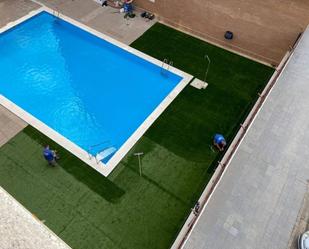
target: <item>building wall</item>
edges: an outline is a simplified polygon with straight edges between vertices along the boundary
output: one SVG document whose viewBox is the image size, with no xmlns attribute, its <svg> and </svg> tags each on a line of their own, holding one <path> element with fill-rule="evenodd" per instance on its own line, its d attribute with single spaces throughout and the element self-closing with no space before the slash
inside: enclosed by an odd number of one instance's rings
<svg viewBox="0 0 309 249">
<path fill-rule="evenodd" d="M 291 45 L 293 44 L 299 33 L 305 29 L 309 22 L 309 0 L 195 0 L 187 1 L 183 0 L 179 1 L 175 0 L 155 0 L 154 3 L 148 0 L 135 0 L 135 4 L 139 7 L 155 13 L 161 21 L 172 26 L 200 37 L 208 41 L 244 54 L 267 63 L 277 65 Z M 234 33 L 234 38 L 231 42 L 224 39 L 224 34 L 228 29 Z"/>
</svg>

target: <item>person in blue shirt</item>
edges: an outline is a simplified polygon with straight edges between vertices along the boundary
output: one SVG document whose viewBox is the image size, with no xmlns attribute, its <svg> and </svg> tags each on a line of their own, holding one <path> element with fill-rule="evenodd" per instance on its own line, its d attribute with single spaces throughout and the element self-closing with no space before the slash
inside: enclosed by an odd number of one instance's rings
<svg viewBox="0 0 309 249">
<path fill-rule="evenodd" d="M 224 137 L 222 136 L 224 135 L 219 134 L 215 134 L 214 137 L 213 142 L 216 147 L 221 151 L 223 151 L 226 145 L 226 141 Z"/>
<path fill-rule="evenodd" d="M 56 162 L 59 158 L 59 157 L 56 152 L 56 151 L 50 149 L 49 145 L 44 146 L 43 155 L 45 159 L 48 163 L 50 165 L 55 166 Z"/>
<path fill-rule="evenodd" d="M 129 13 L 133 11 L 133 5 L 132 7 L 133 0 L 125 0 L 124 5 L 124 11 L 125 13 Z"/>
</svg>

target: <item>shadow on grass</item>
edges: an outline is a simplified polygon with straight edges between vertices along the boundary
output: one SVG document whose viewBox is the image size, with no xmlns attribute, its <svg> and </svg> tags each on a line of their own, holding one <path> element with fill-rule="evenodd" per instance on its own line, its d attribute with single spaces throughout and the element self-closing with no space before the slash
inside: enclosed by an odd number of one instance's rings
<svg viewBox="0 0 309 249">
<path fill-rule="evenodd" d="M 86 164 L 49 138 L 42 134 L 34 128 L 28 125 L 23 131 L 24 133 L 43 146 L 49 144 L 53 149 L 57 150 L 61 157 L 59 164 L 63 169 L 81 183 L 83 184 L 106 200 L 110 202 L 117 202 L 120 197 L 124 195 L 125 191 Z"/>
</svg>

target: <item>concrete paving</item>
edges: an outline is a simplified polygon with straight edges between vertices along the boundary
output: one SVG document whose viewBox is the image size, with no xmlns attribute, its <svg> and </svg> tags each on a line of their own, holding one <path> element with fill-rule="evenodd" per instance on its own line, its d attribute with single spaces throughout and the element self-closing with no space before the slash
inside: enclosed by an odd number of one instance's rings
<svg viewBox="0 0 309 249">
<path fill-rule="evenodd" d="M 308 230 L 309 228 L 309 186 L 307 186 L 307 192 L 304 198 L 301 209 L 300 210 L 298 216 L 298 218 L 293 229 L 287 249 L 296 249 L 299 235 Z"/>
<path fill-rule="evenodd" d="M 43 223 L 35 218 L 11 196 L 4 190 L 0 186 L 0 198 L 1 202 L 0 207 L 0 248 L 3 249 L 68 249 L 70 248 L 48 229 L 43 225 Z"/>
<path fill-rule="evenodd" d="M 63 14 L 72 18 L 88 26 L 113 38 L 119 41 L 129 45 L 146 31 L 156 22 L 155 20 L 149 21 L 143 18 L 141 18 L 139 12 L 136 12 L 136 18 L 131 18 L 125 19 L 123 13 L 120 13 L 119 9 L 117 9 L 110 7 L 103 7 L 95 1 L 91 0 L 56 0 L 52 1 L 48 0 L 37 0 L 35 1 L 43 4 L 48 7 L 58 11 Z"/>
<path fill-rule="evenodd" d="M 288 248 L 290 238 L 307 190 L 309 175 L 309 133 L 307 129 L 309 125 L 309 85 L 309 30 L 307 29 L 295 52 L 263 106 L 233 158 L 225 173 L 184 247 L 188 249 L 202 249 L 206 248 L 217 249 L 221 248 L 244 249 L 253 249 Z"/>
<path fill-rule="evenodd" d="M 0 27 L 4 26 L 8 23 L 16 20 L 24 16 L 30 12 L 31 11 L 36 9 L 40 7 L 39 5 L 35 3 L 30 0 L 0 0 Z"/>
<path fill-rule="evenodd" d="M 24 128 L 28 125 L 27 124 L 16 116 L 7 110 L 7 109 L 0 105 L 0 147 L 3 145 L 13 137 Z"/>
<path fill-rule="evenodd" d="M 154 12 L 159 16 L 160 20 L 175 27 L 203 38 L 211 42 L 240 53 L 265 62 L 277 65 L 281 60 L 286 52 L 296 39 L 299 33 L 305 30 L 309 22 L 309 0 L 265 0 L 261 1 L 253 0 L 204 0 L 197 1 L 161 0 L 154 1 L 144 0 L 135 0 L 135 3 L 141 7 Z M 234 40 L 226 40 L 223 35 L 228 29 L 234 33 Z"/>
</svg>

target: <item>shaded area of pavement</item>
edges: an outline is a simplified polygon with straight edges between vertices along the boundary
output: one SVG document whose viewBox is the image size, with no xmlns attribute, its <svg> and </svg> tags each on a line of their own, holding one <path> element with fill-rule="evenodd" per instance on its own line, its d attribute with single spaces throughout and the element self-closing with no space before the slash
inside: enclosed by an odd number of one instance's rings
<svg viewBox="0 0 309 249">
<path fill-rule="evenodd" d="M 186 249 L 223 248 L 227 245 L 231 248 L 243 249 L 248 248 L 253 249 L 286 248 L 289 244 L 291 234 L 301 208 L 307 188 L 307 181 L 309 177 L 309 134 L 307 130 L 309 123 L 308 113 L 309 109 L 309 90 L 308 86 L 309 78 L 308 70 L 309 56 L 309 31 L 307 30 L 286 67 L 245 137 L 199 220 L 185 246 Z"/>
</svg>

